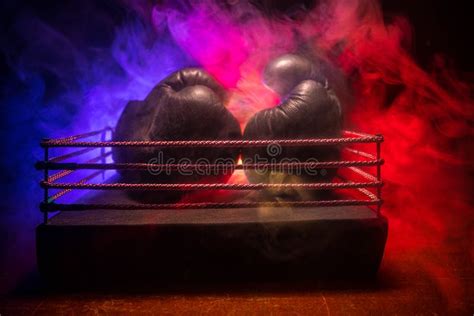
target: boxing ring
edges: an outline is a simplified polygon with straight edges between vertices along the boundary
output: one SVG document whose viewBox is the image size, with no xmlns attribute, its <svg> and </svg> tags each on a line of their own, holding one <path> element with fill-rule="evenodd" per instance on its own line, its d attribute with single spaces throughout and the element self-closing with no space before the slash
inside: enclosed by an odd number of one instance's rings
<svg viewBox="0 0 474 316">
<path fill-rule="evenodd" d="M 344 131 L 340 138 L 285 139 L 279 140 L 195 140 L 169 141 L 111 141 L 113 129 L 105 128 L 94 132 L 62 138 L 43 140 L 44 160 L 36 162 L 36 168 L 43 171 L 43 179 L 40 184 L 44 192 L 44 200 L 39 204 L 45 220 L 37 229 L 37 253 L 40 272 L 50 281 L 63 283 L 94 282 L 104 277 L 107 281 L 148 279 L 160 269 L 158 279 L 221 279 L 228 276 L 281 277 L 282 271 L 295 268 L 287 277 L 306 277 L 313 275 L 375 275 L 382 258 L 388 230 L 387 220 L 382 214 L 382 187 L 381 168 L 384 162 L 381 156 L 382 136 L 349 131 Z M 109 162 L 113 147 L 198 147 L 202 148 L 225 147 L 241 148 L 271 146 L 276 144 L 282 147 L 297 146 L 339 146 L 344 158 L 338 161 L 216 164 L 191 164 L 116 163 Z M 178 170 L 195 171 L 200 168 L 231 172 L 278 166 L 282 170 L 305 167 L 316 169 L 338 168 L 338 174 L 332 182 L 296 183 L 125 183 L 116 178 L 106 179 L 103 173 L 113 170 Z M 339 192 L 323 199 L 276 201 L 257 200 L 191 201 L 172 203 L 141 203 L 126 197 L 125 191 L 192 191 L 218 192 L 226 191 L 240 193 L 284 189 Z M 88 192 L 85 197 L 71 202 L 66 199 L 69 193 L 78 191 Z M 87 172 L 86 176 L 71 182 L 61 181 L 78 172 Z M 72 151 L 53 157 L 53 151 L 58 148 Z M 82 156 L 89 155 L 98 151 L 94 157 L 80 160 Z"/>
</svg>

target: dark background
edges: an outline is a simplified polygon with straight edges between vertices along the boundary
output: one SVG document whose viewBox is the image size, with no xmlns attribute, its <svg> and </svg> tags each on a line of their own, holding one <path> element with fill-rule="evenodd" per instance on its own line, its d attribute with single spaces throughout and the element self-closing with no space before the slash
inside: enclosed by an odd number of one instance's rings
<svg viewBox="0 0 474 316">
<path fill-rule="evenodd" d="M 412 50 L 413 55 L 422 66 L 427 67 L 434 53 L 444 53 L 452 59 L 457 67 L 463 71 L 473 71 L 473 54 L 472 33 L 474 29 L 473 19 L 469 1 L 415 0 L 380 0 L 387 20 L 396 15 L 402 15 L 408 18 L 414 29 L 414 38 Z M 3 39 L 7 36 L 10 41 L 6 44 L 3 40 L 2 45 L 22 45 L 11 41 L 9 30 L 17 15 L 30 10 L 52 25 L 60 27 L 62 32 L 76 44 L 86 46 L 107 46 L 114 37 L 113 26 L 120 24 L 122 20 L 131 14 L 130 9 L 125 3 L 117 0 L 81 1 L 77 0 L 65 1 L 54 0 L 40 1 L 25 1 L 3 0 L 1 26 Z M 252 0 L 257 7 L 273 15 L 280 15 L 294 11 L 295 3 L 310 8 L 315 5 L 316 1 Z M 3 55 L 0 66 L 3 73 L 8 73 L 9 67 Z"/>
<path fill-rule="evenodd" d="M 18 109 L 9 107 L 4 101 L 11 89 L 21 89 L 21 74 L 12 67 L 12 56 L 28 45 L 13 30 L 19 16 L 27 14 L 35 15 L 57 29 L 80 49 L 94 47 L 98 49 L 109 47 L 114 37 L 114 28 L 132 15 L 139 15 L 139 11 L 131 10 L 125 3 L 109 0 L 92 1 L 88 0 L 78 0 L 18 1 L 2 1 L 0 9 L 0 49 L 0 83 L 1 87 L 0 130 L 2 145 L 0 173 L 2 198 L 0 212 L 0 268 L 0 283 L 11 284 L 10 279 L 20 277 L 13 272 L 23 267 L 34 266 L 34 228 L 41 220 L 41 214 L 35 208 L 37 203 L 26 203 L 30 200 L 39 201 L 40 191 L 39 185 L 34 192 L 27 188 L 21 188 L 22 182 L 21 176 L 25 174 L 35 174 L 33 167 L 34 161 L 19 158 L 14 152 L 23 145 L 22 140 L 10 141 L 19 126 L 11 124 L 12 116 L 17 114 Z M 434 55 L 440 53 L 446 55 L 459 75 L 467 80 L 472 80 L 473 62 L 473 47 L 472 43 L 473 19 L 469 1 L 413 0 L 382 0 L 382 5 L 387 21 L 397 15 L 403 15 L 411 22 L 414 30 L 414 41 L 409 49 L 418 63 L 426 69 L 430 68 Z M 295 1 L 261 1 L 255 1 L 257 6 L 271 15 L 279 16 L 293 10 Z M 38 69 L 45 82 L 44 98 L 50 98 L 65 89 L 64 82 L 53 73 Z M 35 136 L 24 141 L 34 143 L 45 135 L 35 135 L 35 117 L 31 117 L 28 121 L 17 123 L 32 127 L 31 134 Z M 315 4 L 310 1 L 300 1 L 308 8 Z M 67 126 L 70 122 L 65 120 L 57 124 Z M 27 173 L 18 172 L 21 169 L 29 169 Z M 24 207 L 33 207 L 27 212 Z M 11 218 L 19 219 L 12 223 Z"/>
</svg>

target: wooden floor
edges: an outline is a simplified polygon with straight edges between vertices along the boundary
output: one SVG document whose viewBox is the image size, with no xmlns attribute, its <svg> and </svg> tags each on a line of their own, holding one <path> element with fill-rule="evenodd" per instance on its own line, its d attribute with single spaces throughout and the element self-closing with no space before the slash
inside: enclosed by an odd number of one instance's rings
<svg viewBox="0 0 474 316">
<path fill-rule="evenodd" d="M 0 315 L 37 314 L 43 315 L 60 314 L 121 314 L 125 313 L 152 314 L 219 314 L 236 315 L 287 314 L 294 315 L 305 314 L 340 315 L 365 314 L 434 315 L 457 314 L 472 315 L 474 311 L 474 302 L 472 260 L 468 251 L 460 247 L 449 253 L 441 253 L 428 251 L 416 252 L 392 248 L 387 250 L 377 281 L 356 282 L 352 281 L 313 282 L 294 284 L 237 284 L 188 286 L 179 288 L 168 288 L 141 290 L 134 289 L 124 293 L 111 291 L 103 292 L 61 293 L 45 290 L 34 276 L 17 290 L 0 301 Z M 442 256 L 446 265 L 439 266 L 431 264 L 438 262 Z"/>
</svg>

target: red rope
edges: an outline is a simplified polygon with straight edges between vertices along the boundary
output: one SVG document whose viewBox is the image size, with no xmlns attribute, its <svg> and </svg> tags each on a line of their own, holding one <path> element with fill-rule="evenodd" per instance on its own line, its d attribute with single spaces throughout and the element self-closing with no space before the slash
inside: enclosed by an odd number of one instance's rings
<svg viewBox="0 0 474 316">
<path fill-rule="evenodd" d="M 377 159 L 376 156 L 373 155 L 369 153 L 351 148 L 346 147 L 342 149 L 350 153 L 357 155 L 373 160 Z"/>
<path fill-rule="evenodd" d="M 51 139 L 46 139 L 41 142 L 41 146 L 45 146 L 42 144 L 46 144 L 51 141 L 67 142 L 71 142 L 76 140 L 90 137 L 104 133 L 108 131 L 113 131 L 113 129 L 109 127 L 108 127 L 103 128 L 103 129 L 86 133 L 61 138 Z"/>
<path fill-rule="evenodd" d="M 76 157 L 97 149 L 92 147 L 90 148 L 86 148 L 69 153 L 51 158 L 47 161 L 50 162 L 60 162 L 70 158 Z"/>
<path fill-rule="evenodd" d="M 77 167 L 76 169 L 69 169 L 61 171 L 52 175 L 48 177 L 48 182 L 54 182 L 76 171 L 77 171 Z M 107 152 L 107 153 L 99 155 L 100 156 L 88 160 L 86 164 L 92 163 L 100 160 L 111 155 L 113 153 L 111 152 Z M 40 169 L 51 169 L 46 166 L 39 165 Z M 64 169 L 66 168 L 62 168 L 60 169 Z M 64 164 L 67 165 L 69 164 Z"/>
<path fill-rule="evenodd" d="M 260 140 L 193 140 L 171 141 L 118 141 L 84 142 L 76 142 L 68 140 L 47 140 L 42 142 L 41 145 L 47 147 L 240 147 L 259 147 L 277 144 L 281 146 L 307 146 L 330 145 L 338 144 L 361 143 L 370 143 L 383 141 L 380 136 L 371 136 L 369 137 L 326 138 L 304 139 Z"/>
<path fill-rule="evenodd" d="M 310 201 L 296 201 L 274 202 L 239 202 L 217 203 L 210 202 L 198 203 L 180 203 L 172 204 L 168 203 L 162 204 L 145 204 L 141 203 L 129 204 L 59 204 L 53 203 L 40 205 L 43 211 L 53 211 L 57 210 L 66 211 L 101 210 L 146 210 L 169 209 L 201 209 L 246 208 L 271 207 L 318 207 L 325 206 L 327 207 L 342 206 L 378 205 L 382 202 L 377 199 L 373 200 L 332 200 Z"/>
<path fill-rule="evenodd" d="M 348 169 L 357 174 L 361 176 L 365 179 L 371 181 L 377 181 L 377 180 L 376 176 L 373 175 L 367 172 L 366 172 L 359 168 L 355 167 L 349 167 Z"/>
<path fill-rule="evenodd" d="M 375 166 L 383 163 L 383 160 L 373 160 L 369 161 L 363 160 L 358 161 L 339 161 L 317 162 L 291 163 L 272 163 L 250 164 L 165 164 L 130 163 L 110 163 L 106 164 L 98 163 L 45 163 L 41 162 L 36 166 L 40 169 L 59 170 L 67 169 L 71 170 L 82 169 L 95 169 L 118 170 L 146 170 L 152 168 L 158 170 L 187 170 L 192 169 L 209 170 L 242 170 L 277 167 L 283 170 L 294 168 L 308 167 L 311 168 L 331 168 L 359 166 Z"/>
<path fill-rule="evenodd" d="M 68 193 L 72 192 L 73 188 L 67 188 L 49 197 L 48 196 L 48 201 L 53 201 L 63 196 Z M 77 183 L 79 184 L 83 184 L 92 179 L 96 177 L 102 173 L 102 171 L 97 171 L 93 173 L 84 178 Z"/>
<path fill-rule="evenodd" d="M 252 190 L 275 189 L 288 189 L 292 188 L 299 189 L 312 189 L 316 190 L 321 189 L 341 189 L 352 188 L 375 187 L 382 186 L 382 182 L 375 181 L 373 182 L 362 182 L 332 183 L 289 183 L 279 184 L 269 183 L 247 184 L 239 184 L 235 183 L 231 184 L 224 183 L 196 184 L 189 183 L 169 184 L 159 184 L 141 183 L 137 184 L 127 183 L 88 184 L 70 183 L 54 183 L 42 181 L 40 185 L 44 188 L 57 189 L 80 189 L 103 190 L 186 190 Z"/>
</svg>

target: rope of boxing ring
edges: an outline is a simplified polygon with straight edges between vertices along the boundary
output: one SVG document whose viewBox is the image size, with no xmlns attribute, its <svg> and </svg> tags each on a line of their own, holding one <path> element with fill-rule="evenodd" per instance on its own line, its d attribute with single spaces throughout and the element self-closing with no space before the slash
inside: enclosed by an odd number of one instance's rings
<svg viewBox="0 0 474 316">
<path fill-rule="evenodd" d="M 41 142 L 41 146 L 45 149 L 45 160 L 37 163 L 36 167 L 45 171 L 45 179 L 40 182 L 45 191 L 45 199 L 41 205 L 41 211 L 46 212 L 60 210 L 116 209 L 121 210 L 144 209 L 178 209 L 201 208 L 226 208 L 259 207 L 265 206 L 272 207 L 286 206 L 303 207 L 327 206 L 362 205 L 376 205 L 380 207 L 382 200 L 365 189 L 370 187 L 379 189 L 383 184 L 378 178 L 356 167 L 381 166 L 384 161 L 377 156 L 350 148 L 344 148 L 349 152 L 372 160 L 336 161 L 301 163 L 232 164 L 157 164 L 135 163 L 105 163 L 105 157 L 110 156 L 112 152 L 103 152 L 99 156 L 82 163 L 60 163 L 70 158 L 81 155 L 97 148 L 112 147 L 242 147 L 258 147 L 276 144 L 283 146 L 311 146 L 362 143 L 374 143 L 378 145 L 384 140 L 381 135 L 372 135 L 349 131 L 343 132 L 352 137 L 334 138 L 295 139 L 272 140 L 190 140 L 168 141 L 104 141 L 86 142 L 77 140 L 101 134 L 104 138 L 105 133 L 114 131 L 110 128 L 106 128 L 98 131 L 67 137 L 55 139 L 46 139 Z M 127 204 L 58 204 L 53 201 L 75 189 L 110 190 L 247 190 L 281 189 L 283 188 L 310 189 L 310 190 L 355 188 L 364 193 L 369 199 L 363 200 L 292 201 L 282 202 L 258 202 L 182 203 L 146 204 L 141 203 Z M 205 183 L 156 184 L 110 183 L 93 184 L 87 182 L 107 170 L 144 170 L 150 168 L 168 168 L 172 170 L 205 168 L 239 170 L 264 168 L 278 166 L 284 169 L 297 167 L 328 168 L 349 167 L 353 171 L 364 177 L 369 182 L 311 183 L 272 184 L 263 183 L 249 184 Z M 75 183 L 54 183 L 58 180 L 78 170 L 86 169 L 101 170 L 93 173 Z M 83 148 L 77 151 L 49 159 L 47 152 L 50 147 L 58 147 Z M 47 196 L 48 189 L 64 189 L 51 196 Z M 48 170 L 63 170 L 51 176 L 48 175 Z M 104 163 L 94 163 L 101 159 Z"/>
</svg>

